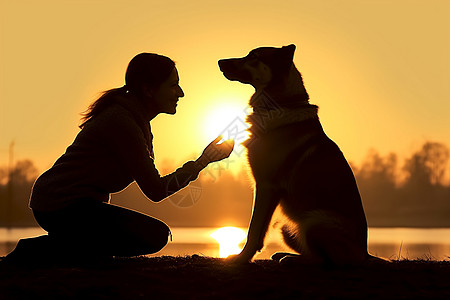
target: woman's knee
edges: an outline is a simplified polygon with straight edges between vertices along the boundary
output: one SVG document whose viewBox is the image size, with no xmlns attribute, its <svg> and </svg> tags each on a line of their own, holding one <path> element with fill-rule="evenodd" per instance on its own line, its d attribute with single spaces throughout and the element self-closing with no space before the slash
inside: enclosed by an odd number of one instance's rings
<svg viewBox="0 0 450 300">
<path fill-rule="evenodd" d="M 165 223 L 161 222 L 158 226 L 154 226 L 151 231 L 146 234 L 145 243 L 145 247 L 147 252 L 146 254 L 156 253 L 157 252 L 163 249 L 167 244 L 171 238 L 171 233 L 170 229 Z"/>
<path fill-rule="evenodd" d="M 157 234 L 155 234 L 155 239 L 157 242 L 159 250 L 158 251 L 165 247 L 169 241 L 169 238 L 171 238 L 171 233 L 170 229 L 166 224 L 162 223 L 160 228 Z"/>
</svg>

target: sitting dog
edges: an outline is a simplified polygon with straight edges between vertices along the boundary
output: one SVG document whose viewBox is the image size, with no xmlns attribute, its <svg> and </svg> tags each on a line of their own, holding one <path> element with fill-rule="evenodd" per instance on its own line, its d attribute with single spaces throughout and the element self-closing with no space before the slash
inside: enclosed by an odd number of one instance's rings
<svg viewBox="0 0 450 300">
<path fill-rule="evenodd" d="M 298 254 L 278 253 L 271 258 L 283 262 L 294 262 L 309 264 L 329 264 L 338 266 L 357 265 L 362 263 L 371 256 L 367 253 L 367 224 L 359 192 L 352 170 L 338 147 L 324 132 L 317 114 L 318 107 L 309 103 L 309 95 L 305 89 L 301 75 L 293 63 L 295 44 L 279 48 L 263 47 L 252 50 L 247 56 L 240 58 L 223 59 L 219 61 L 220 69 L 228 80 L 249 84 L 255 88 L 255 92 L 249 101 L 253 111 L 248 117 L 250 136 L 244 143 L 248 150 L 248 159 L 255 182 L 255 196 L 251 220 L 248 231 L 247 241 L 241 253 L 230 259 L 237 263 L 249 262 L 256 253 L 262 249 L 265 235 L 276 207 L 280 205 L 283 212 L 287 218 L 281 229 L 284 242 Z"/>
</svg>

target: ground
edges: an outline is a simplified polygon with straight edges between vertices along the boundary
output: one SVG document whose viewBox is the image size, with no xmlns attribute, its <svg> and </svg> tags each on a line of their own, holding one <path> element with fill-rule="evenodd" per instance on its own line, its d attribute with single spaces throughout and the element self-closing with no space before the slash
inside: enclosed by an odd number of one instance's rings
<svg viewBox="0 0 450 300">
<path fill-rule="evenodd" d="M 19 266 L 0 261 L 0 299 L 31 299 L 35 298 L 60 299 L 249 299 L 430 299 L 450 299 L 450 261 L 396 261 L 386 264 L 373 264 L 363 267 L 343 269 L 283 266 L 271 260 L 257 260 L 250 264 L 238 266 L 229 265 L 222 259 L 194 255 L 183 257 L 164 256 L 160 257 L 140 257 L 85 264 L 51 266 Z"/>
</svg>

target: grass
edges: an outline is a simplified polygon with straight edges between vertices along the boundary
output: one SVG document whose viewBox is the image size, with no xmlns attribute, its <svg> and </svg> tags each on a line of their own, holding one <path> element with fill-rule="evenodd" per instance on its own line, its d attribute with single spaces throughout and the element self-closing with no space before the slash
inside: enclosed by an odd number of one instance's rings
<svg viewBox="0 0 450 300">
<path fill-rule="evenodd" d="M 117 258 L 111 261 L 86 264 L 45 267 L 41 266 L 17 266 L 0 262 L 0 299 L 32 299 L 37 297 L 55 299 L 229 299 L 393 299 L 450 299 L 450 261 L 414 260 L 397 260 L 387 264 L 373 264 L 357 268 L 341 269 L 283 266 L 271 260 L 257 260 L 250 264 L 239 266 L 228 265 L 223 259 L 194 255 L 182 257 L 167 256 L 153 257 Z"/>
</svg>

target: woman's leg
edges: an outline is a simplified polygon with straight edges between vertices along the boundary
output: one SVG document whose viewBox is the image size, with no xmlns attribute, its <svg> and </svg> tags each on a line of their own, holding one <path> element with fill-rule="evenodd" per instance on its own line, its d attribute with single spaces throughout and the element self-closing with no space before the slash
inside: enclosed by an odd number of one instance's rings
<svg viewBox="0 0 450 300">
<path fill-rule="evenodd" d="M 83 256 L 133 256 L 154 253 L 159 251 L 167 244 L 170 234 L 170 230 L 166 224 L 159 220 L 135 211 L 104 203 L 97 203 L 88 200 L 56 212 L 34 212 L 37 221 L 48 232 L 54 248 L 60 251 Z"/>
</svg>

